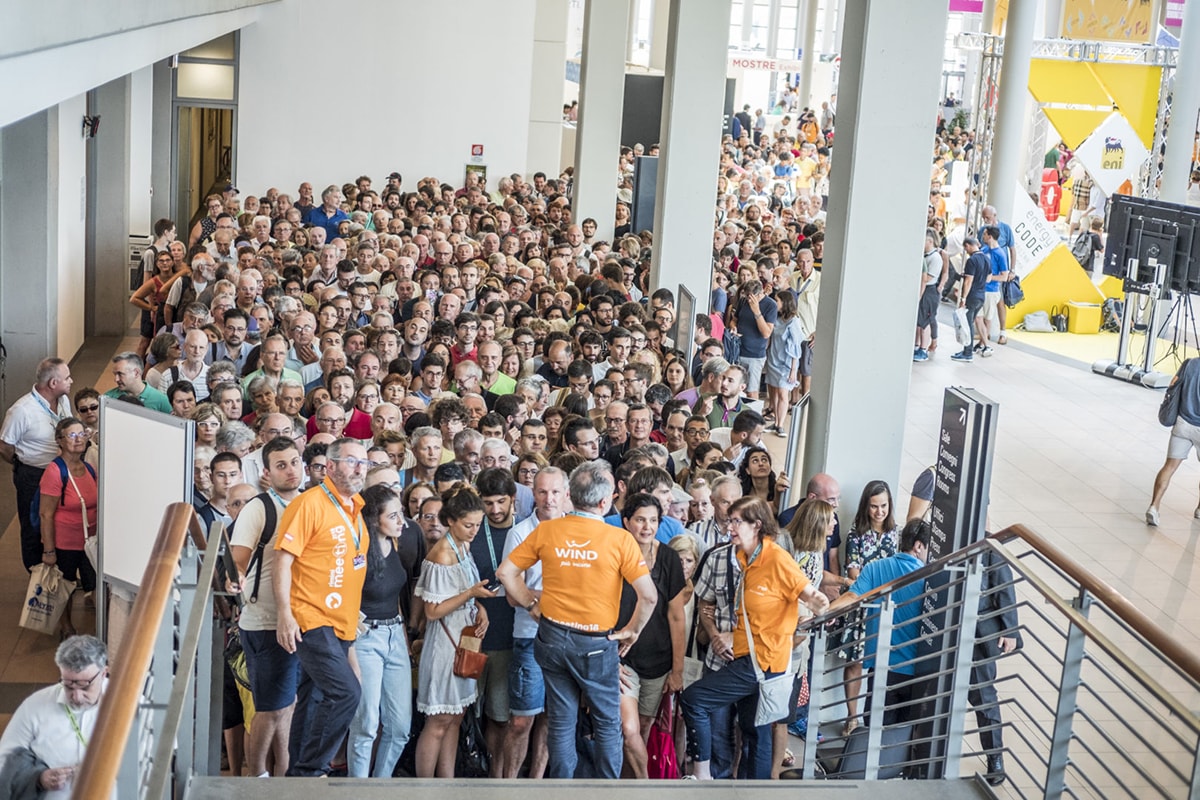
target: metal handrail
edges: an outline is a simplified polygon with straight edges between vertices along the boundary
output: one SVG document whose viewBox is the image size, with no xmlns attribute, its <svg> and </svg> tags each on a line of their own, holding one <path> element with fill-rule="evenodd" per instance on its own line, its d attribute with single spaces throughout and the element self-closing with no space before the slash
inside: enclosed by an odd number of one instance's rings
<svg viewBox="0 0 1200 800">
<path fill-rule="evenodd" d="M 139 702 L 152 660 L 156 636 L 170 603 L 176 570 L 188 531 L 203 541 L 203 535 L 199 520 L 192 506 L 186 503 L 173 503 L 167 507 L 154 542 L 139 591 L 134 603 L 116 669 L 101 701 L 94 733 L 74 782 L 72 800 L 107 800 L 112 796 L 126 744 L 139 709 Z"/>
<path fill-rule="evenodd" d="M 1150 643 L 1194 681 L 1200 684 L 1200 657 L 1181 645 L 1114 588 L 1088 571 L 1043 537 L 1024 525 L 1015 524 L 993 534 L 990 538 L 1003 542 L 1020 539 L 1033 548 L 1064 574 L 1068 576 L 1111 610 L 1113 614 Z"/>
<path fill-rule="evenodd" d="M 828 769 L 844 770 L 829 747 L 846 738 L 820 726 L 841 725 L 836 709 L 852 696 L 887 715 L 879 726 L 872 711 L 865 765 L 851 766 L 849 775 L 875 779 L 884 762 L 883 732 L 912 724 L 904 745 L 915 748 L 898 762 L 894 750 L 888 768 L 903 767 L 918 775 L 958 777 L 963 758 L 1007 752 L 1015 757 L 1013 773 L 1023 785 L 1010 785 L 1014 796 L 1075 796 L 1075 788 L 1111 795 L 1176 797 L 1184 786 L 1187 796 L 1200 798 L 1200 718 L 1195 709 L 1200 698 L 1200 659 L 1183 649 L 1119 593 L 1027 527 L 1015 525 L 861 596 L 836 611 L 805 621 L 817 661 L 810 679 L 809 724 L 803 774 L 813 778 L 819 757 Z M 968 685 L 975 687 L 973 669 L 1003 656 L 981 657 L 975 645 L 1012 632 L 980 633 L 977 623 L 1002 613 L 985 602 L 991 594 L 1021 587 L 1022 593 L 1004 601 L 1005 607 L 1028 615 L 1017 624 L 1027 644 L 1007 669 L 1016 671 L 993 682 L 1022 688 L 1016 696 L 984 703 L 1012 709 L 1017 719 L 966 726 Z M 919 609 L 904 624 L 932 623 L 944 652 L 954 655 L 928 672 L 929 652 L 896 660 L 895 648 L 918 644 L 927 634 L 895 636 L 893 614 L 912 603 Z M 837 648 L 869 643 L 875 650 L 875 677 L 888 674 L 886 699 L 882 679 L 852 695 L 838 658 L 825 661 Z M 831 638 L 827 623 L 856 613 L 879 627 L 851 640 Z M 990 738 L 981 741 L 982 751 L 966 745 L 964 734 L 998 735 L 1002 729 L 1011 732 L 1022 755 Z M 1012 576 L 981 582 L 985 570 L 1011 568 Z M 910 700 L 890 692 L 907 688 L 913 693 Z M 1010 549 L 1001 544 L 1019 541 L 1025 547 Z M 906 586 L 903 602 L 893 594 Z M 916 666 L 913 676 L 896 673 Z M 1096 790 L 1110 784 L 1121 791 Z M 910 599 L 914 586 L 922 591 Z"/>
</svg>

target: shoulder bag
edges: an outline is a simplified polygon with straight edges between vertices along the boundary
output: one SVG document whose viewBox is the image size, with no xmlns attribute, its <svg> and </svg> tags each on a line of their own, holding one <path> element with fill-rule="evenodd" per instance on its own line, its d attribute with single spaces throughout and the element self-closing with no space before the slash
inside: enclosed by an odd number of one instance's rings
<svg viewBox="0 0 1200 800">
<path fill-rule="evenodd" d="M 759 695 L 755 718 L 755 727 L 782 721 L 790 715 L 790 701 L 793 684 L 790 653 L 788 667 L 782 674 L 767 678 L 757 662 L 752 633 L 744 600 L 744 586 L 745 578 L 744 574 L 739 591 L 739 603 L 741 607 L 749 650 L 749 656 L 759 684 Z"/>
<path fill-rule="evenodd" d="M 1192 359 L 1186 359 L 1180 367 L 1177 373 L 1177 379 L 1167 387 L 1161 404 L 1158 411 L 1159 422 L 1166 427 L 1172 427 L 1178 419 L 1181 400 L 1182 377 Z"/>
<path fill-rule="evenodd" d="M 1005 305 L 1010 308 L 1015 306 L 1025 299 L 1025 295 L 1020 285 L 1020 279 L 1014 273 L 1010 279 L 1002 284 L 1002 298 Z"/>
<path fill-rule="evenodd" d="M 488 659 L 487 655 L 481 651 L 482 640 L 475 636 L 476 629 L 474 625 L 463 628 L 459 641 L 455 642 L 443 618 L 439 622 L 446 635 L 455 647 L 455 654 L 453 664 L 453 674 L 461 678 L 478 680 L 481 676 Z"/>
</svg>

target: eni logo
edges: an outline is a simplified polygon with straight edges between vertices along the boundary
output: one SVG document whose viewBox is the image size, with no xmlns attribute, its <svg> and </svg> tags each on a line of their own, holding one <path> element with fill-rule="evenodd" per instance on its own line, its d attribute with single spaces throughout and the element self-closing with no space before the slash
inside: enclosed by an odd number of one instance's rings
<svg viewBox="0 0 1200 800">
<path fill-rule="evenodd" d="M 325 604 L 330 610 L 335 610 L 341 607 L 343 600 L 341 594 L 336 592 L 328 593 L 325 599 Z"/>
<path fill-rule="evenodd" d="M 1109 170 L 1122 170 L 1124 167 L 1125 151 L 1122 141 L 1119 137 L 1106 137 L 1104 141 L 1104 148 L 1102 158 L 1102 169 Z"/>
</svg>

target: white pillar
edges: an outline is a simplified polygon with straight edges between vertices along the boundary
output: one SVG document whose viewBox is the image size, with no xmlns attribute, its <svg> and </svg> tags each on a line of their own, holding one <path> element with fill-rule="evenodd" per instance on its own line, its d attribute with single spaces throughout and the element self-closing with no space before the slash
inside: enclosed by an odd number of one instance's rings
<svg viewBox="0 0 1200 800">
<path fill-rule="evenodd" d="M 827 53 L 837 52 L 838 43 L 834 36 L 837 32 L 840 0 L 826 0 L 822 16 L 822 52 Z"/>
<path fill-rule="evenodd" d="M 629 0 L 589 0 L 586 5 L 581 66 L 580 101 L 575 154 L 575 177 L 572 216 L 577 222 L 591 216 L 597 220 L 597 239 L 611 242 L 614 225 L 624 88 L 625 67 L 622 44 L 628 38 Z"/>
<path fill-rule="evenodd" d="M 932 118 L 920 110 L 936 106 L 948 10 L 945 0 L 846 0 L 838 101 L 838 142 L 834 150 L 809 415 L 809 435 L 803 475 L 792 475 L 793 483 L 822 470 L 839 479 L 846 504 L 852 506 L 866 481 L 881 477 L 898 485 L 918 297 L 918 268 L 895 269 L 896 254 L 921 252 L 929 183 L 929 150 L 933 132 Z M 887 174 L 888 192 L 861 191 Z M 906 92 L 896 92 L 895 75 L 905 74 Z M 896 52 L 895 42 L 905 42 L 903 57 Z M 865 309 L 869 309 L 870 324 L 862 324 Z M 949 358 L 949 348 L 938 357 Z"/>
<path fill-rule="evenodd" d="M 649 68 L 665 72 L 666 68 L 670 23 L 670 0 L 653 0 L 653 8 L 651 20 L 651 30 L 649 64 Z"/>
<path fill-rule="evenodd" d="M 804 42 L 801 60 L 801 72 L 798 97 L 799 108 L 813 107 L 812 97 L 813 69 L 815 61 L 816 35 L 818 4 L 817 0 L 805 0 Z"/>
<path fill-rule="evenodd" d="M 130 188 L 129 231 L 131 235 L 151 235 L 154 220 L 151 209 L 152 204 L 153 100 L 154 83 L 152 66 L 147 66 L 130 74 L 130 124 L 129 143 L 130 151 L 129 182 Z"/>
<path fill-rule="evenodd" d="M 101 114 L 103 124 L 96 138 L 89 141 L 88 181 L 89 213 L 89 233 L 86 251 L 85 292 L 85 328 L 88 335 L 124 335 L 129 280 L 127 257 L 130 226 L 130 112 L 131 90 L 130 75 L 99 86 L 93 93 L 92 114 Z"/>
<path fill-rule="evenodd" d="M 1171 113 L 1171 123 L 1166 140 L 1166 149 L 1160 193 L 1160 200 L 1179 203 L 1184 202 L 1189 179 L 1197 119 L 1200 114 L 1200 82 L 1195 77 L 1200 74 L 1200 0 L 1193 0 L 1184 6 L 1178 57 L 1173 84 L 1174 90 Z"/>
<path fill-rule="evenodd" d="M 1037 20 L 1037 4 L 1032 0 L 1013 0 L 1009 5 L 1004 37 L 1004 51 L 999 78 L 999 89 L 994 127 L 993 145 L 988 187 L 988 203 L 996 208 L 1000 219 L 1007 220 L 1013 212 L 1015 188 L 1019 180 L 1024 185 L 1028 140 L 1025 134 L 1028 121 L 1027 107 L 1029 77 L 1034 27 Z"/>
<path fill-rule="evenodd" d="M 709 310 L 711 282 L 713 215 L 717 178 L 717 159 L 722 128 L 731 0 L 671 0 L 667 75 L 665 81 L 654 224 L 655 243 L 649 286 L 678 292 L 678 286 L 685 283 L 695 297 L 698 312 Z"/>
<path fill-rule="evenodd" d="M 566 57 L 566 36 L 569 10 L 568 4 L 555 0 L 536 0 L 532 46 L 532 70 L 527 152 L 525 170 L 529 175 L 540 170 L 551 176 L 557 176 L 560 170 L 564 68 Z M 497 175 L 489 179 L 489 188 L 494 188 L 501 176 Z M 287 191 L 294 192 L 295 188 L 289 187 Z"/>
</svg>

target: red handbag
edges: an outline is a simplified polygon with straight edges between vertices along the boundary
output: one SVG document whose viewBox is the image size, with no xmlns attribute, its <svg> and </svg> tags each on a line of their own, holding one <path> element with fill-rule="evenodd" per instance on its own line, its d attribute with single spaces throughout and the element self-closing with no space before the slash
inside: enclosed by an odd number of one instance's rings
<svg viewBox="0 0 1200 800">
<path fill-rule="evenodd" d="M 455 641 L 444 621 L 439 620 L 446 635 L 455 647 L 455 654 L 453 664 L 453 674 L 457 677 L 476 680 L 481 677 L 488 659 L 487 655 L 479 650 L 480 640 L 475 635 L 476 630 L 474 626 L 468 626 L 464 628 L 458 642 Z"/>
<path fill-rule="evenodd" d="M 655 720 L 650 730 L 647 742 L 648 764 L 648 777 L 652 779 L 676 779 L 680 778 L 674 735 L 674 693 L 667 693 L 662 696 Z"/>
</svg>

